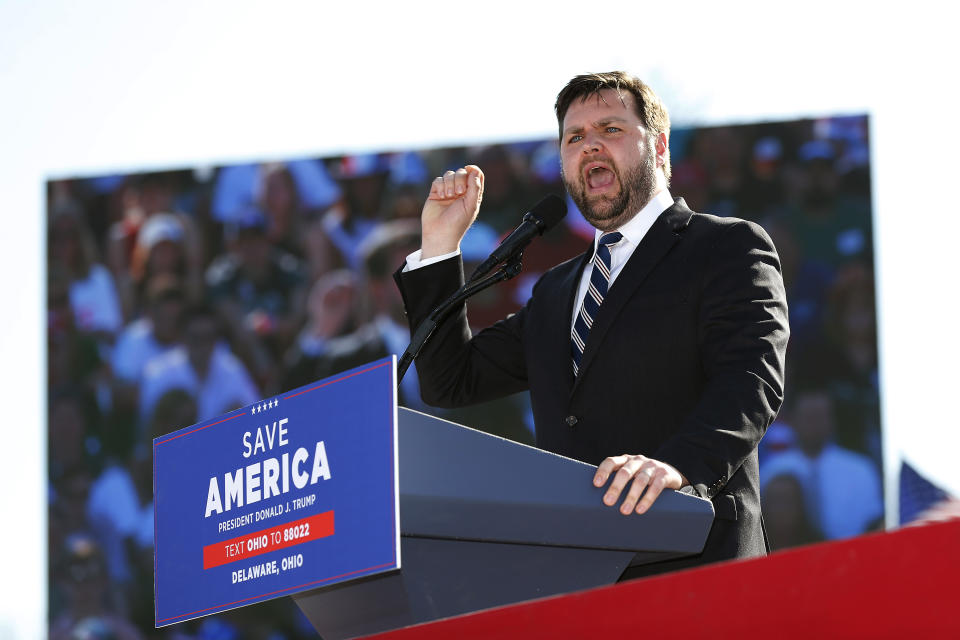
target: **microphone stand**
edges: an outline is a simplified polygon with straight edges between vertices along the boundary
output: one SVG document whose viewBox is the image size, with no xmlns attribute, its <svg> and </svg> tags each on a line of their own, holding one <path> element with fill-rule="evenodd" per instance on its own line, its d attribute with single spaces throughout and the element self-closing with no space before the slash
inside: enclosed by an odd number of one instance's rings
<svg viewBox="0 0 960 640">
<path fill-rule="evenodd" d="M 407 370 L 439 325 L 448 318 L 455 309 L 470 297 L 495 284 L 512 278 L 519 274 L 522 268 L 521 260 L 522 251 L 504 264 L 496 271 L 485 279 L 477 281 L 469 281 L 436 308 L 426 319 L 422 321 L 413 334 L 409 345 L 398 361 L 397 370 L 397 382 L 398 388 Z"/>
</svg>

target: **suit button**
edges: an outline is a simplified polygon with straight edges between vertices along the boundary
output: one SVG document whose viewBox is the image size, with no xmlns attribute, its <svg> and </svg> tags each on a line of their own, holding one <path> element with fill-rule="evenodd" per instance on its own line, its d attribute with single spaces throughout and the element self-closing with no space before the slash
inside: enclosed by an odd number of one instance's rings
<svg viewBox="0 0 960 640">
<path fill-rule="evenodd" d="M 571 415 L 566 417 L 565 421 L 567 425 L 571 427 L 575 426 L 578 422 L 578 419 L 575 415 Z"/>
</svg>

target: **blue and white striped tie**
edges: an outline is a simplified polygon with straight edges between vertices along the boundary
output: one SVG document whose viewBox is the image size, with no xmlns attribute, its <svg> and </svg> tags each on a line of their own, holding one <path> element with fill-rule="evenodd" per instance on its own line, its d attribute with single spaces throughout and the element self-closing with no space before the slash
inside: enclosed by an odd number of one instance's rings
<svg viewBox="0 0 960 640">
<path fill-rule="evenodd" d="M 618 243 L 624 237 L 618 232 L 604 234 L 600 237 L 597 250 L 594 257 L 590 282 L 571 334 L 571 346 L 574 376 L 578 376 L 580 365 L 588 335 L 601 304 L 607 293 L 611 272 L 611 256 L 609 247 Z"/>
</svg>

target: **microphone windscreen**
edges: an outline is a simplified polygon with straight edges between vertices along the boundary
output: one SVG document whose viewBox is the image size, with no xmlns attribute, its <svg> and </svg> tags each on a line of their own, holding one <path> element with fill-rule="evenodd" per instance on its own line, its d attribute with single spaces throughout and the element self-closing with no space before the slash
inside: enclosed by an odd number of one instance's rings
<svg viewBox="0 0 960 640">
<path fill-rule="evenodd" d="M 550 229 L 556 225 L 567 213 L 567 205 L 564 199 L 554 194 L 549 194 L 536 204 L 529 212 L 541 223 L 543 228 L 541 233 Z"/>
</svg>

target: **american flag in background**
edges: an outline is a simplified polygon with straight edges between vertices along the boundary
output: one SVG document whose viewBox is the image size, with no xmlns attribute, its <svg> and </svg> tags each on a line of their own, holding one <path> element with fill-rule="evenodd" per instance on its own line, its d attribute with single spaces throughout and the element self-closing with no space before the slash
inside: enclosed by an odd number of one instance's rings
<svg viewBox="0 0 960 640">
<path fill-rule="evenodd" d="M 960 518 L 960 499 L 948 493 L 928 480 L 906 461 L 902 461 L 901 465 L 899 486 L 900 518 L 900 526 L 916 525 Z"/>
</svg>

